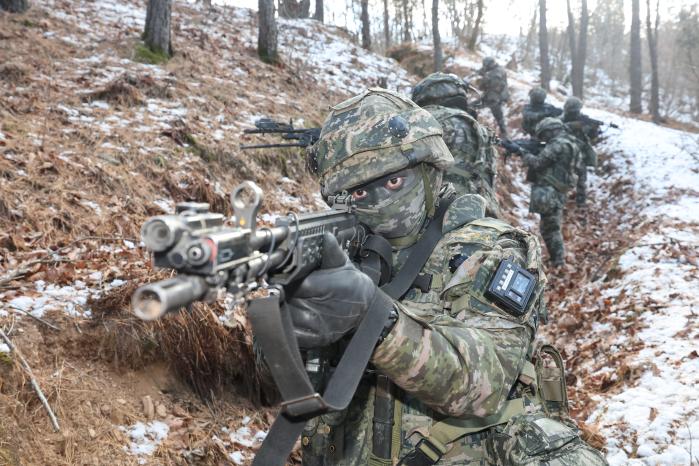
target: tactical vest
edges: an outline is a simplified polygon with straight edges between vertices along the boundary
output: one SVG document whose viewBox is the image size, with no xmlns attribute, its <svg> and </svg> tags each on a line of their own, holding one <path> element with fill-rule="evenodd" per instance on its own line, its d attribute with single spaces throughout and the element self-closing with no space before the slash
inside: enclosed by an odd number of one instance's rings
<svg viewBox="0 0 699 466">
<path fill-rule="evenodd" d="M 549 185 L 553 187 L 560 193 L 565 194 L 571 187 L 575 186 L 577 180 L 576 176 L 580 161 L 580 150 L 578 140 L 570 134 L 563 133 L 554 139 L 548 142 L 543 151 L 556 151 L 556 161 L 552 164 L 544 168 L 539 172 L 529 171 L 528 178 L 535 184 Z"/>
<path fill-rule="evenodd" d="M 474 145 L 474 150 L 469 155 L 469 160 L 456 160 L 454 166 L 447 170 L 447 175 L 452 174 L 469 179 L 475 175 L 479 176 L 492 188 L 496 171 L 496 153 L 492 143 L 493 136 L 489 129 L 481 124 L 465 111 L 448 107 L 438 106 L 428 106 L 424 108 L 429 111 L 436 120 L 443 126 L 446 120 L 453 118 L 463 121 L 466 126 L 472 129 L 476 136 L 475 140 L 469 142 Z M 454 147 L 449 147 L 454 156 Z"/>
<path fill-rule="evenodd" d="M 530 339 L 527 355 L 533 352 L 533 339 L 540 319 L 544 312 L 543 291 L 546 281 L 541 264 L 540 249 L 536 236 L 497 220 L 483 217 L 481 204 L 479 218 L 474 218 L 473 196 L 466 195 L 456 199 L 449 208 L 443 224 L 443 235 L 421 272 L 432 277 L 426 290 L 413 288 L 400 303 L 410 308 L 411 316 L 420 321 L 438 319 L 443 316 L 453 316 L 465 325 L 472 325 L 480 328 L 527 329 Z M 511 417 L 524 411 L 523 399 L 505 402 L 505 410 L 496 416 L 450 430 L 446 434 L 438 421 L 444 418 L 396 387 L 376 386 L 376 375 L 369 373 L 357 391 L 351 405 L 346 411 L 324 415 L 309 422 L 302 436 L 303 464 L 309 466 L 331 465 L 336 466 L 364 465 L 387 466 L 415 449 L 417 437 L 429 437 L 432 428 L 438 438 L 455 437 L 449 440 L 451 450 L 439 461 L 439 465 L 462 465 L 473 452 L 472 444 L 481 442 L 490 433 L 485 429 L 490 425 L 479 422 L 504 423 Z M 498 241 L 507 238 L 520 245 L 524 266 L 538 275 L 537 288 L 524 316 L 515 317 L 491 302 L 485 295 L 488 282 L 502 259 Z M 372 454 L 373 430 L 375 411 L 374 401 L 387 389 L 394 394 L 393 415 L 382 421 L 393 424 L 389 441 L 392 460 L 378 458 Z M 473 280 L 455 274 L 453 258 L 463 256 L 464 261 L 476 256 L 482 251 L 494 252 L 479 268 Z M 536 378 L 533 367 L 528 361 L 522 360 L 515 373 L 526 373 L 528 378 Z M 395 262 L 401 263 L 401 252 L 395 254 Z"/>
</svg>

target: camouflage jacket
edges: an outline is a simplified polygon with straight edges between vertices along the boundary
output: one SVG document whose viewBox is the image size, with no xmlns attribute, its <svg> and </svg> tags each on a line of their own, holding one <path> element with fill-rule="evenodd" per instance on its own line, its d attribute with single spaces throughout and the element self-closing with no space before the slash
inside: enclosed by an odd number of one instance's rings
<svg viewBox="0 0 699 466">
<path fill-rule="evenodd" d="M 576 175 L 580 158 L 580 152 L 579 141 L 571 134 L 564 131 L 548 142 L 542 151 L 537 155 L 526 153 L 523 158 L 528 169 L 527 180 L 536 185 L 553 186 L 559 193 L 564 193 L 576 184 Z"/>
<path fill-rule="evenodd" d="M 401 457 L 413 448 L 418 439 L 414 432 L 448 416 L 485 417 L 499 412 L 515 383 L 530 352 L 543 306 L 543 290 L 545 283 L 538 241 L 535 236 L 495 219 L 467 217 L 476 201 L 482 216 L 483 200 L 478 196 L 467 195 L 456 199 L 447 212 L 443 227 L 444 234 L 422 271 L 433 276 L 428 292 L 413 288 L 398 304 L 399 316 L 395 326 L 383 342 L 378 345 L 372 358 L 375 370 L 388 376 L 397 387 L 393 458 Z M 367 377 L 356 393 L 351 405 L 346 411 L 325 415 L 310 421 L 302 437 L 304 465 L 368 465 L 371 448 L 374 389 L 373 377 Z M 511 258 L 540 278 L 524 317 L 515 317 L 485 296 L 485 290 L 502 258 Z M 440 461 L 440 465 L 462 465 L 467 463 L 473 451 L 471 447 L 475 434 L 454 442 L 454 448 Z M 405 261 L 404 251 L 397 251 L 395 258 L 396 264 Z"/>
<path fill-rule="evenodd" d="M 542 120 L 547 117 L 557 117 L 562 114 L 562 110 L 550 104 L 535 105 L 530 103 L 525 105 L 523 110 L 522 127 L 527 134 L 534 136 L 536 125 Z"/>
<path fill-rule="evenodd" d="M 507 81 L 507 74 L 505 69 L 502 66 L 498 65 L 489 69 L 482 69 L 478 72 L 480 76 L 479 85 L 482 92 L 482 98 L 485 105 L 503 103 L 509 101 L 509 91 Z"/>
<path fill-rule="evenodd" d="M 486 127 L 480 124 L 470 115 L 462 110 L 434 105 L 424 107 L 441 124 L 443 131 L 442 136 L 456 163 L 445 173 L 444 180 L 453 184 L 459 194 L 479 194 L 485 198 L 487 203 L 486 207 L 489 214 L 495 216 L 499 210 L 494 188 L 496 169 L 496 152 L 492 144 L 493 135 Z"/>
<path fill-rule="evenodd" d="M 564 113 L 562 120 L 568 127 L 575 131 L 576 136 L 583 135 L 591 142 L 595 142 L 600 133 L 600 126 L 592 121 L 582 113 Z"/>
</svg>

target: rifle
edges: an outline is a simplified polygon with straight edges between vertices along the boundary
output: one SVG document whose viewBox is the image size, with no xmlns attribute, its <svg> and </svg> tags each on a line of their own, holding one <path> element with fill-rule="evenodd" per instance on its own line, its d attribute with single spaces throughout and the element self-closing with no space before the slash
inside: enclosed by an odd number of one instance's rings
<svg viewBox="0 0 699 466">
<path fill-rule="evenodd" d="M 594 119 L 584 114 L 580 114 L 580 121 L 585 125 L 593 125 L 599 127 L 604 126 L 608 126 L 612 128 L 619 129 L 619 127 L 617 124 L 610 122 L 605 122 L 601 120 Z"/>
<path fill-rule="evenodd" d="M 516 140 L 502 139 L 498 140 L 497 144 L 505 149 L 506 153 L 506 157 L 513 154 L 522 156 L 524 152 L 527 152 L 536 155 L 545 147 L 545 143 L 533 138 L 528 139 L 514 139 Z"/>
<path fill-rule="evenodd" d="M 132 295 L 132 309 L 137 316 L 145 320 L 156 319 L 196 302 L 214 300 L 221 291 L 232 293 L 237 303 L 255 289 L 267 288 L 269 296 L 255 298 L 249 302 L 247 311 L 255 336 L 282 397 L 282 414 L 278 416 L 255 459 L 254 465 L 283 465 L 308 419 L 327 412 L 345 409 L 352 398 L 389 314 L 389 310 L 373 306 L 368 312 L 347 345 L 321 396 L 308 375 L 313 371 L 310 357 L 307 371 L 295 338 L 289 314 L 281 311 L 280 306 L 285 289 L 292 287 L 322 264 L 324 236 L 328 233 L 334 235 L 351 258 L 372 253 L 360 250 L 369 232 L 357 219 L 351 196 L 345 193 L 329 197 L 330 210 L 278 218 L 274 227 L 257 229 L 256 218 L 262 198 L 261 188 L 247 180 L 235 188 L 230 197 L 234 212 L 232 226 L 227 225 L 222 214 L 210 212 L 208 203 L 178 203 L 175 214 L 152 217 L 144 223 L 141 233 L 145 246 L 153 255 L 153 266 L 177 271 L 176 277 L 142 286 Z"/>
<path fill-rule="evenodd" d="M 281 134 L 281 137 L 286 140 L 295 140 L 299 142 L 291 143 L 257 144 L 245 145 L 239 145 L 242 150 L 266 148 L 289 147 L 307 147 L 313 145 L 319 138 L 321 128 L 294 128 L 291 119 L 288 124 L 279 122 L 268 118 L 262 118 L 255 121 L 255 128 L 245 129 L 243 134 Z"/>
</svg>

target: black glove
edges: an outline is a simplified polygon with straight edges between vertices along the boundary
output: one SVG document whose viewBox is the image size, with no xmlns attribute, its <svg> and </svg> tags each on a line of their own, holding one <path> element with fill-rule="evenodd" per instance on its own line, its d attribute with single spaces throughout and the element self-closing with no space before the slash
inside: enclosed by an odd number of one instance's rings
<svg viewBox="0 0 699 466">
<path fill-rule="evenodd" d="M 326 233 L 324 239 L 324 254 L 321 268 L 310 273 L 291 294 L 286 304 L 286 310 L 290 313 L 298 343 L 300 348 L 313 348 L 325 346 L 337 341 L 345 335 L 355 330 L 375 299 L 380 299 L 386 307 L 393 306 L 393 300 L 379 290 L 369 277 L 357 269 L 350 261 L 331 234 Z"/>
</svg>

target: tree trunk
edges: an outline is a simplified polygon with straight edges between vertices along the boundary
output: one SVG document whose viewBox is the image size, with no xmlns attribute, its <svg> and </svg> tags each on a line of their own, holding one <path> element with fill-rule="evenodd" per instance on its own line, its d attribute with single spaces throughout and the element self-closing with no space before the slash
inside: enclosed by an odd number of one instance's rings
<svg viewBox="0 0 699 466">
<path fill-rule="evenodd" d="M 651 87 L 650 110 L 652 117 L 652 121 L 657 124 L 661 123 L 662 119 L 660 115 L 659 102 L 659 87 L 658 64 L 658 31 L 660 19 L 659 8 L 659 0 L 657 0 L 656 7 L 656 15 L 654 28 L 651 21 L 651 7 L 650 0 L 647 0 L 647 14 L 646 19 L 647 35 L 651 65 Z"/>
<path fill-rule="evenodd" d="M 279 0 L 279 16 L 283 18 L 296 19 L 301 19 L 308 18 L 310 13 L 310 0 Z"/>
<path fill-rule="evenodd" d="M 433 35 L 434 57 L 434 72 L 441 72 L 443 64 L 443 58 L 440 33 L 439 28 L 439 0 L 432 0 L 432 8 L 431 12 L 432 18 L 432 31 Z"/>
<path fill-rule="evenodd" d="M 276 63 L 279 59 L 277 49 L 277 29 L 275 17 L 275 11 L 274 0 L 258 0 L 258 54 L 263 61 L 270 63 Z"/>
<path fill-rule="evenodd" d="M 385 49 L 387 50 L 390 46 L 391 38 L 390 34 L 389 21 L 389 17 L 388 0 L 383 0 L 384 11 L 383 16 L 384 37 L 385 43 Z"/>
<path fill-rule="evenodd" d="M 541 74 L 540 78 L 542 87 L 548 91 L 550 90 L 551 70 L 550 71 L 549 52 L 548 36 L 546 14 L 547 9 L 546 4 L 546 0 L 539 0 L 539 34 L 540 64 Z"/>
<path fill-rule="evenodd" d="M 11 13 L 21 13 L 25 11 L 29 8 L 29 4 L 28 0 L 0 0 L 0 10 L 7 11 Z"/>
<path fill-rule="evenodd" d="M 584 72 L 586 59 L 588 27 L 589 21 L 589 14 L 587 4 L 587 0 L 582 0 L 581 7 L 580 25 L 579 38 L 576 51 L 577 53 L 576 60 L 575 79 L 572 80 L 573 88 L 573 94 L 582 100 L 584 91 Z"/>
<path fill-rule="evenodd" d="M 630 113 L 642 113 L 642 66 L 641 49 L 640 26 L 640 0 L 632 0 L 632 16 L 631 27 L 630 50 L 630 65 L 629 69 L 630 89 Z"/>
<path fill-rule="evenodd" d="M 147 13 L 144 33 L 143 38 L 146 45 L 149 49 L 155 53 L 162 54 L 168 57 L 172 56 L 171 37 L 171 0 L 149 0 L 147 9 Z"/>
<path fill-rule="evenodd" d="M 371 37 L 370 26 L 368 0 L 361 0 L 361 21 L 362 47 L 367 50 L 371 50 Z"/>
<path fill-rule="evenodd" d="M 573 13 L 570 4 L 570 0 L 566 0 L 568 21 L 567 34 L 569 45 L 571 61 L 570 81 L 575 93 L 575 90 L 577 86 L 576 81 L 578 74 L 577 70 L 578 66 L 578 58 L 576 42 L 575 21 Z"/>
<path fill-rule="evenodd" d="M 477 12 L 476 17 L 467 46 L 469 51 L 475 51 L 479 33 L 484 10 L 484 0 L 477 0 Z"/>
<path fill-rule="evenodd" d="M 314 19 L 322 23 L 324 22 L 324 5 L 323 0 L 316 0 L 315 5 L 315 10 L 313 19 Z"/>
<path fill-rule="evenodd" d="M 403 42 L 412 42 L 412 9 L 411 0 L 402 0 L 403 12 L 403 20 L 404 24 L 403 29 Z"/>
</svg>

